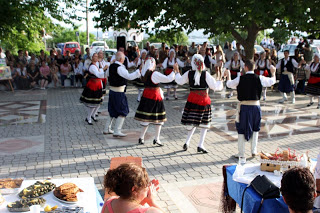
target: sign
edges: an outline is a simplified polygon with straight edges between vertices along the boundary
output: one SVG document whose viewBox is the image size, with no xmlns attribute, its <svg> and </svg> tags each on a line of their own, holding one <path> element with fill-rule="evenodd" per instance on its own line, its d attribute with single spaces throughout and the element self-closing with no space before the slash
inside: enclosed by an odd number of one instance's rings
<svg viewBox="0 0 320 213">
<path fill-rule="evenodd" d="M 76 36 L 79 37 L 79 31 L 76 31 Z"/>
<path fill-rule="evenodd" d="M 8 80 L 12 79 L 11 72 L 11 70 L 9 66 L 0 66 L 0 80 Z"/>
<path fill-rule="evenodd" d="M 6 61 L 6 60 L 7 59 L 4 58 L 0 59 L 0 67 L 2 67 L 7 66 Z"/>
</svg>

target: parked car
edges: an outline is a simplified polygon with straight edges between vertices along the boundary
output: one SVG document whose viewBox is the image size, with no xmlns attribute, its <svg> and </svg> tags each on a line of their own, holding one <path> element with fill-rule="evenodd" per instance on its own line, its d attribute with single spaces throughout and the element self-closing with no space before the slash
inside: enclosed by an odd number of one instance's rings
<svg viewBox="0 0 320 213">
<path fill-rule="evenodd" d="M 78 42 L 66 42 L 64 46 L 64 51 L 63 55 L 65 56 L 66 55 L 66 51 L 69 50 L 72 55 L 74 54 L 76 50 L 79 50 L 81 55 L 81 50 L 80 46 Z"/>
<path fill-rule="evenodd" d="M 99 50 L 103 50 L 103 51 L 107 49 L 109 49 L 109 48 L 105 41 L 94 41 L 93 43 L 92 41 L 91 48 L 91 52 L 98 52 Z"/>
<path fill-rule="evenodd" d="M 56 44 L 56 47 L 60 49 L 61 51 L 62 56 L 64 52 L 64 47 L 65 43 L 60 43 Z"/>
<path fill-rule="evenodd" d="M 137 47 L 138 46 L 136 42 L 133 40 L 127 40 L 127 46 Z"/>
<path fill-rule="evenodd" d="M 254 45 L 254 47 L 256 50 L 256 54 L 260 54 L 260 53 L 265 51 L 263 47 L 259 45 Z"/>
<path fill-rule="evenodd" d="M 289 56 L 294 56 L 295 49 L 297 48 L 298 44 L 288 44 L 278 51 L 278 58 L 280 61 L 283 57 L 284 59 L 284 52 L 285 50 L 289 50 Z M 312 50 L 314 54 L 317 53 L 319 53 L 319 50 L 317 46 L 311 45 L 310 45 Z"/>
<path fill-rule="evenodd" d="M 105 60 L 110 62 L 111 59 L 113 55 L 115 55 L 117 53 L 117 49 L 109 49 L 104 51 L 104 56 Z"/>
</svg>

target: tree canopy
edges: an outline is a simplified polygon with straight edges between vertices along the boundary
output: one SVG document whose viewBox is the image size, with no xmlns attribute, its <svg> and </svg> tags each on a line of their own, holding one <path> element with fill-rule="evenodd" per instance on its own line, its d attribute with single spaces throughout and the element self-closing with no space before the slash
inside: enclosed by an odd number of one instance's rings
<svg viewBox="0 0 320 213">
<path fill-rule="evenodd" d="M 93 10 L 97 11 L 101 14 L 97 19 L 99 27 L 106 29 L 110 27 L 116 28 L 126 28 L 130 27 L 143 29 L 148 31 L 148 23 L 155 22 L 154 30 L 157 31 L 168 29 L 186 30 L 189 32 L 196 29 L 204 29 L 206 34 L 215 35 L 231 33 L 236 40 L 244 46 L 248 59 L 253 57 L 254 44 L 259 32 L 266 29 L 270 29 L 282 27 L 292 31 L 298 30 L 310 32 L 317 28 L 320 20 L 318 6 L 320 0 L 284 0 L 280 1 L 276 0 L 263 1 L 251 0 L 227 0 L 223 1 L 209 0 L 151 0 L 147 1 L 141 0 L 92 0 Z M 239 32 L 246 32 L 244 38 Z"/>
<path fill-rule="evenodd" d="M 85 44 L 87 43 L 86 36 L 86 32 L 82 32 L 79 30 L 79 26 L 77 26 L 72 29 L 66 28 L 59 26 L 57 26 L 53 33 L 53 37 L 52 42 L 56 44 L 59 43 L 63 43 L 67 42 L 74 41 L 78 42 L 78 37 L 77 39 L 76 33 L 78 30 L 79 34 L 80 45 Z M 89 39 L 91 42 L 95 41 L 95 35 L 91 33 L 89 35 Z"/>
</svg>

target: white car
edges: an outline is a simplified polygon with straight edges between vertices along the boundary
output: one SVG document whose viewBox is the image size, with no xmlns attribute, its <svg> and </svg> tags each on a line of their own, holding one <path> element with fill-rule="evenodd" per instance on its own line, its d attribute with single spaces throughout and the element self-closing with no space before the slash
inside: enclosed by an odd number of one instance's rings
<svg viewBox="0 0 320 213">
<path fill-rule="evenodd" d="M 107 49 L 109 49 L 109 48 L 105 41 L 94 41 L 91 46 L 91 50 L 89 50 L 93 53 L 95 53 L 101 50 L 104 51 Z"/>
<path fill-rule="evenodd" d="M 294 56 L 295 49 L 297 48 L 298 44 L 288 44 L 285 46 L 280 50 L 279 50 L 277 54 L 278 54 L 278 58 L 280 61 L 283 57 L 284 59 L 284 51 L 287 50 L 289 51 L 289 56 Z M 319 51 L 318 47 L 314 46 L 315 45 L 310 45 L 313 52 L 313 54 L 318 53 L 319 53 Z"/>
</svg>

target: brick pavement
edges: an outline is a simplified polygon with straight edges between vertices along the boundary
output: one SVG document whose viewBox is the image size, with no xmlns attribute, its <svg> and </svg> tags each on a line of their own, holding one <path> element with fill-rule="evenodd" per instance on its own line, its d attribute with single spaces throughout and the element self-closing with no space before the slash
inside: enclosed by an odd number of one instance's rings
<svg viewBox="0 0 320 213">
<path fill-rule="evenodd" d="M 181 151 L 188 129 L 180 125 L 181 111 L 186 101 L 187 91 L 180 87 L 178 92 L 179 100 L 173 100 L 165 101 L 168 120 L 162 128 L 161 141 L 166 145 L 162 147 L 155 147 L 151 144 L 153 132 L 151 127 L 150 136 L 145 145 L 137 145 L 131 142 L 125 143 L 118 143 L 101 134 L 108 116 L 103 116 L 99 122 L 92 126 L 87 125 L 84 121 L 86 114 L 86 108 L 78 102 L 82 89 L 66 88 L 64 89 L 51 89 L 44 91 L 37 90 L 25 91 L 17 91 L 13 94 L 9 92 L 0 92 L 0 104 L 6 102 L 37 101 L 46 100 L 45 116 L 41 117 L 41 122 L 33 123 L 27 121 L 21 124 L 4 124 L 0 122 L 0 154 L 1 152 L 1 140 L 5 141 L 14 138 L 18 140 L 33 140 L 31 136 L 38 137 L 40 149 L 30 149 L 24 152 L 15 150 L 0 155 L 0 178 L 13 177 L 24 177 L 28 179 L 42 179 L 50 176 L 54 178 L 83 177 L 93 177 L 98 188 L 102 191 L 103 177 L 109 168 L 111 157 L 128 156 L 139 156 L 143 158 L 143 163 L 151 177 L 159 179 L 162 186 L 157 196 L 160 204 L 166 212 L 181 212 L 181 208 L 167 192 L 169 185 L 176 183 L 192 183 L 196 180 L 209 180 L 213 179 L 221 180 L 221 169 L 223 165 L 237 163 L 233 156 L 237 151 L 236 137 L 232 137 L 233 132 L 228 129 L 233 122 L 234 116 L 224 116 L 225 119 L 220 120 L 216 116 L 216 125 L 221 124 L 219 131 L 213 127 L 206 135 L 206 148 L 211 152 L 205 155 L 196 153 L 200 130 L 196 131 L 191 141 L 191 145 L 188 151 Z M 286 104 L 282 114 L 290 109 L 298 111 L 294 117 L 302 117 L 307 110 L 314 117 L 311 124 L 307 123 L 307 133 L 292 134 L 294 129 L 287 129 L 287 134 L 267 134 L 260 141 L 257 149 L 272 153 L 278 147 L 295 149 L 300 152 L 308 150 L 311 157 L 315 158 L 319 151 L 319 145 L 320 135 L 317 127 L 320 126 L 319 110 L 305 108 L 309 98 L 302 96 L 298 96 L 296 106 Z M 137 91 L 134 87 L 129 86 L 127 93 L 131 113 L 126 120 L 123 129 L 130 131 L 139 131 L 140 125 L 133 117 L 138 104 L 136 100 Z M 237 102 L 235 98 L 225 99 L 225 92 L 212 94 L 214 107 L 223 114 L 226 110 L 219 107 Z M 275 101 L 281 98 L 277 92 L 268 92 L 268 100 L 266 106 L 273 106 Z M 281 121 L 274 129 L 284 131 L 280 127 L 284 128 Z M 291 124 L 295 124 L 299 122 L 310 122 L 299 118 Z M 105 113 L 107 104 L 105 101 L 101 108 Z M 248 162 L 258 162 L 253 158 L 248 158 Z M 280 115 L 276 109 L 273 114 Z M 247 144 L 247 154 L 250 148 Z M 28 118 L 22 116 L 20 120 Z"/>
</svg>

